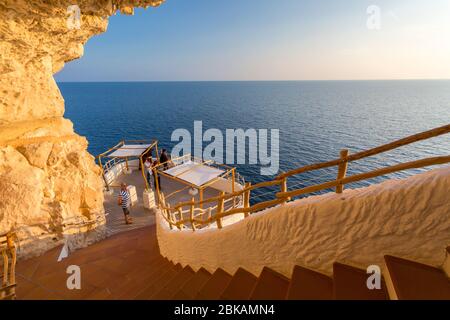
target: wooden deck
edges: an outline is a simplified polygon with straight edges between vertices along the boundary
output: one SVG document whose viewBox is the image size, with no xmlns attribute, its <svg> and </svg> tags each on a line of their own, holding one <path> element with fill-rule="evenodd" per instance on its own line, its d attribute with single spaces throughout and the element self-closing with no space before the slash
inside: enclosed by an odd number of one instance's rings
<svg viewBox="0 0 450 320">
<path fill-rule="evenodd" d="M 155 217 L 156 209 L 148 209 L 144 208 L 143 201 L 144 181 L 140 171 L 134 171 L 130 174 L 123 174 L 118 177 L 114 183 L 115 186 L 125 183 L 128 185 L 134 185 L 137 191 L 138 201 L 131 209 L 131 216 L 133 219 L 133 224 L 129 225 L 125 224 L 124 216 L 121 207 L 117 205 L 117 200 L 119 191 L 118 187 L 112 187 L 113 194 L 105 194 L 105 199 L 104 204 L 106 215 L 108 235 L 113 235 L 121 232 L 128 231 L 152 225 L 155 223 Z M 171 197 L 169 203 L 173 206 L 181 202 L 189 201 L 193 198 L 188 192 L 187 186 L 180 183 L 162 176 L 161 178 L 161 189 L 164 194 L 168 195 L 178 190 L 182 190 Z M 204 191 L 204 199 L 221 195 L 219 191 L 208 186 Z M 211 203 L 204 206 L 205 209 L 212 206 L 216 203 Z M 195 195 L 195 200 L 199 201 L 199 195 Z M 232 204 L 225 205 L 228 209 Z M 153 188 L 153 180 L 152 185 Z"/>
<path fill-rule="evenodd" d="M 118 204 L 118 200 L 119 188 L 116 187 L 112 188 L 114 194 L 105 194 L 104 204 L 106 216 L 108 235 L 113 235 L 121 232 L 128 231 L 147 226 L 154 225 L 155 221 L 155 217 L 156 209 L 151 210 L 144 208 L 143 201 L 144 182 L 140 171 L 134 171 L 133 173 L 120 175 L 114 183 L 114 185 L 119 185 L 124 182 L 128 185 L 135 185 L 138 197 L 138 201 L 130 210 L 133 220 L 133 224 L 129 225 L 125 225 L 124 215 L 122 209 Z"/>
</svg>

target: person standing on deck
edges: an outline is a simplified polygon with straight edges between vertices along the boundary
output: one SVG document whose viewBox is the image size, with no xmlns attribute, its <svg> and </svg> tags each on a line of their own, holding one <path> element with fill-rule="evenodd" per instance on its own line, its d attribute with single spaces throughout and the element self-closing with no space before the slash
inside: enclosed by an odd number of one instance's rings
<svg viewBox="0 0 450 320">
<path fill-rule="evenodd" d="M 131 224 L 132 222 L 132 218 L 130 217 L 131 197 L 129 192 L 125 183 L 121 183 L 121 189 L 119 194 L 118 203 L 122 208 L 125 218 L 125 223 L 127 224 Z"/>
<path fill-rule="evenodd" d="M 147 181 L 148 185 L 151 187 L 152 166 L 153 166 L 152 160 L 151 157 L 149 157 L 145 160 L 144 165 L 146 173 Z"/>
<path fill-rule="evenodd" d="M 168 155 L 167 154 L 167 150 L 163 148 L 160 157 L 160 163 L 163 164 L 164 170 L 167 170 L 169 168 L 169 164 L 168 161 L 170 160 Z"/>
</svg>

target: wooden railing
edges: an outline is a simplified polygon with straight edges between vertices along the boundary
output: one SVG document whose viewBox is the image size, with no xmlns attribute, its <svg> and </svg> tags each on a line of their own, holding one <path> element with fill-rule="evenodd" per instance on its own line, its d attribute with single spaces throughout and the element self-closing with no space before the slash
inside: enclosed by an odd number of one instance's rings
<svg viewBox="0 0 450 320">
<path fill-rule="evenodd" d="M 221 225 L 221 221 L 215 221 L 213 217 L 219 213 L 225 211 L 235 208 L 244 206 L 246 199 L 245 194 L 238 192 L 232 192 L 233 197 L 225 197 L 225 192 L 221 192 L 219 197 L 209 198 L 204 201 L 202 200 L 198 201 L 192 200 L 185 206 L 180 203 L 177 206 L 166 212 L 166 218 L 171 228 L 176 227 L 180 229 L 187 226 L 195 230 L 199 227 L 211 224 L 216 222 Z M 229 183 L 243 186 L 245 183 L 244 179 L 236 172 L 231 179 L 226 177 L 231 172 L 224 172 L 224 173 L 204 186 L 211 186 L 220 179 L 226 179 Z M 170 206 L 169 202 L 173 197 L 191 187 L 189 185 L 186 187 L 175 191 L 167 195 L 161 192 L 160 195 L 160 204 L 164 203 L 163 207 L 169 208 Z M 211 166 L 216 166 L 223 169 L 224 165 L 217 164 L 213 161 L 206 161 L 206 162 L 196 159 L 196 162 L 203 163 L 207 163 Z M 190 155 L 187 155 L 179 158 L 179 162 L 183 158 L 191 160 L 195 158 Z M 223 201 L 219 201 L 215 202 L 210 200 L 221 197 L 224 196 Z M 200 219 L 201 216 L 206 216 L 207 219 Z M 191 206 L 192 203 L 198 204 L 198 206 Z"/>
<path fill-rule="evenodd" d="M 248 182 L 243 189 L 232 193 L 224 194 L 199 201 L 191 201 L 179 203 L 173 207 L 167 204 L 163 194 L 158 201 L 163 216 L 171 228 L 175 227 L 181 230 L 186 226 L 193 230 L 215 223 L 219 229 L 223 226 L 223 219 L 231 215 L 242 214 L 247 217 L 252 213 L 285 203 L 295 197 L 328 189 L 335 188 L 336 193 L 342 193 L 345 185 L 401 171 L 445 164 L 450 162 L 450 155 L 434 157 L 398 164 L 364 173 L 347 176 L 348 165 L 352 162 L 396 149 L 400 147 L 450 133 L 450 124 L 420 133 L 368 150 L 352 154 L 345 149 L 340 152 L 340 157 L 331 161 L 304 166 L 279 175 L 273 180 L 252 185 Z M 327 182 L 293 190 L 288 190 L 288 179 L 299 174 L 337 166 L 338 171 L 336 179 Z M 251 191 L 274 186 L 278 186 L 280 191 L 275 194 L 275 199 L 250 205 Z M 197 219 L 194 213 L 196 209 L 215 202 L 216 214 L 210 216 L 206 219 Z M 235 206 L 228 210 L 224 208 L 225 201 L 238 197 L 243 197 L 242 206 Z M 183 208 L 188 208 L 191 213 L 188 218 L 183 218 Z M 180 219 L 175 219 L 175 213 L 179 213 Z"/>
<path fill-rule="evenodd" d="M 134 166 L 134 168 L 144 167 L 143 155 L 148 153 L 155 149 L 156 153 L 156 157 L 159 158 L 158 145 L 158 140 L 155 139 L 151 140 L 123 140 L 113 147 L 102 153 L 96 156 L 97 163 L 100 167 L 102 176 L 105 184 L 106 190 L 110 191 L 110 187 L 118 187 L 116 186 L 111 186 L 107 176 L 108 173 L 122 163 L 125 163 L 126 170 L 128 171 L 132 166 L 129 165 L 129 160 L 137 160 L 139 164 L 138 166 Z M 118 156 L 112 157 L 111 155 L 116 151 L 120 149 L 128 149 L 126 144 L 148 145 L 144 151 L 142 152 L 140 156 L 134 155 L 126 156 L 128 155 Z M 141 170 L 142 174 L 145 184 L 147 190 L 149 187 L 148 182 L 146 178 L 145 170 Z M 110 158 L 110 160 L 105 162 L 104 161 L 105 158 Z"/>
<path fill-rule="evenodd" d="M 2 267 L 0 275 L 0 300 L 7 299 L 15 299 L 15 291 L 16 283 L 15 276 L 16 254 L 16 249 L 14 241 L 15 235 L 14 233 L 7 233 L 9 234 L 0 235 L 0 249 L 2 257 Z"/>
</svg>

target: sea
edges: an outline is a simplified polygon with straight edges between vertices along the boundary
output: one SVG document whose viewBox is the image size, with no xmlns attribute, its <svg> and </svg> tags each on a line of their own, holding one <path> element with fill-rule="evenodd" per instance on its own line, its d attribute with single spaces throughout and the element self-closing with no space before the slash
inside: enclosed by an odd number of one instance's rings
<svg viewBox="0 0 450 320">
<path fill-rule="evenodd" d="M 185 129 L 194 135 L 194 121 L 202 121 L 203 132 L 209 129 L 219 129 L 225 138 L 227 129 L 254 129 L 260 132 L 266 128 L 269 141 L 268 154 L 279 151 L 278 170 L 271 175 L 261 175 L 261 168 L 267 166 L 260 163 L 250 165 L 248 156 L 243 164 L 232 164 L 246 181 L 256 183 L 273 179 L 276 174 L 310 164 L 336 159 L 341 149 L 348 149 L 351 154 L 368 149 L 417 133 L 450 123 L 450 80 L 394 80 L 390 81 L 277 81 L 237 82 L 70 82 L 58 83 L 66 104 L 65 117 L 72 121 L 76 132 L 89 140 L 89 153 L 96 155 L 106 150 L 124 139 L 158 139 L 160 148 L 166 148 L 170 151 L 180 140 L 170 141 L 175 129 Z M 445 135 L 351 163 L 348 168 L 348 175 L 360 173 L 387 166 L 428 157 L 450 154 L 450 135 Z M 290 189 L 299 188 L 336 179 L 336 167 L 306 173 L 290 178 L 287 183 Z M 352 184 L 345 188 L 356 188 L 394 178 L 402 178 L 431 169 L 425 168 L 406 171 Z M 273 199 L 275 189 L 267 188 L 254 191 L 252 202 Z M 271 150 L 270 144 L 273 130 L 279 130 L 278 149 Z"/>
</svg>

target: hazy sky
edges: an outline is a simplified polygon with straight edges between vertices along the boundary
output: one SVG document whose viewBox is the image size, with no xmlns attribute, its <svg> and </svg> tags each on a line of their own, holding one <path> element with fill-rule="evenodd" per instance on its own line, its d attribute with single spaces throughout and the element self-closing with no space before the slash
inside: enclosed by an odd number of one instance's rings
<svg viewBox="0 0 450 320">
<path fill-rule="evenodd" d="M 56 77 L 58 81 L 111 81 L 230 80 L 381 79 L 450 78 L 450 0 L 267 0 L 169 0 L 157 9 L 137 10 L 134 16 L 117 15 L 111 18 L 107 32 L 90 40 L 85 48 L 85 54 L 82 59 L 69 63 Z M 370 5 L 377 5 L 381 11 L 380 30 L 368 29 L 367 21 L 371 15 L 366 12 Z"/>
</svg>

